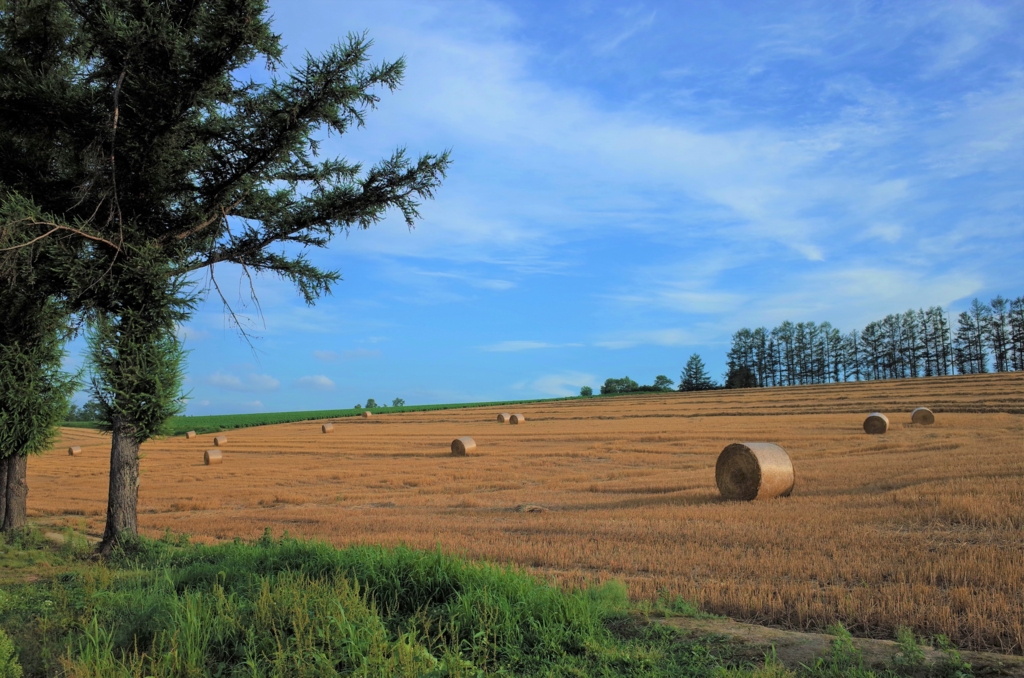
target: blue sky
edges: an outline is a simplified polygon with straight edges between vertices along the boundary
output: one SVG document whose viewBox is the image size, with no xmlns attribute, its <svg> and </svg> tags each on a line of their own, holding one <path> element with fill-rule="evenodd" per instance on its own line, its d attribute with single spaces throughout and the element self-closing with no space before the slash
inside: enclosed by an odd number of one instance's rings
<svg viewBox="0 0 1024 678">
<path fill-rule="evenodd" d="M 402 397 L 408 404 L 565 396 L 623 374 L 649 384 L 658 373 L 677 378 L 689 354 L 700 352 L 714 377 L 720 377 L 731 334 L 740 327 L 810 319 L 850 330 L 889 313 L 938 304 L 959 311 L 973 298 L 1024 293 L 1024 4 L 969 2 L 480 2 L 292 1 L 272 3 L 289 64 L 323 51 L 350 31 L 368 31 L 374 60 L 407 57 L 405 85 L 383 99 L 362 130 L 325 142 L 324 151 L 369 164 L 403 145 L 414 155 L 452 149 L 452 172 L 412 232 L 396 215 L 367 231 L 354 231 L 312 258 L 344 276 L 333 295 L 309 309 L 287 284 L 269 277 L 257 280 L 263 319 L 252 313 L 255 354 L 228 323 L 219 301 L 209 300 L 182 330 L 189 353 L 189 414 L 332 408 Z M 221 268 L 216 275 L 233 303 L 245 298 L 237 271 Z"/>
</svg>

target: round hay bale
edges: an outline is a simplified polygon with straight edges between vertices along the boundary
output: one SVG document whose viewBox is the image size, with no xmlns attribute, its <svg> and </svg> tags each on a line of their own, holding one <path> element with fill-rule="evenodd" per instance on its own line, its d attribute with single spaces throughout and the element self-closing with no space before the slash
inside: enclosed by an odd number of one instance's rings
<svg viewBox="0 0 1024 678">
<path fill-rule="evenodd" d="M 475 451 L 477 446 L 472 437 L 461 437 L 452 441 L 451 446 L 451 452 L 453 456 L 464 456 Z"/>
<path fill-rule="evenodd" d="M 372 415 L 373 414 L 369 411 L 363 411 L 361 415 L 364 418 L 370 418 Z"/>
<path fill-rule="evenodd" d="M 511 413 L 502 413 L 497 416 L 498 423 L 504 424 L 508 423 L 511 416 Z"/>
<path fill-rule="evenodd" d="M 212 449 L 214 450 L 207 450 L 204 454 L 204 462 L 206 465 L 219 464 L 223 462 L 221 450 Z"/>
<path fill-rule="evenodd" d="M 716 465 L 716 483 L 724 499 L 751 500 L 790 496 L 795 483 L 794 469 L 790 458 L 784 449 L 777 445 L 765 442 L 732 443 L 720 453 Z"/>
<path fill-rule="evenodd" d="M 68 456 L 80 456 L 82 453 L 82 448 L 79 446 L 70 446 L 68 449 Z"/>
<path fill-rule="evenodd" d="M 516 425 L 524 423 L 526 420 L 524 415 L 519 413 L 511 415 L 509 422 L 511 424 Z"/>
<path fill-rule="evenodd" d="M 879 412 L 872 412 L 865 420 L 863 424 L 864 431 L 869 434 L 882 434 L 886 433 L 889 425 L 889 421 L 886 415 Z"/>
<path fill-rule="evenodd" d="M 187 431 L 185 435 L 186 439 L 193 439 L 197 437 L 197 435 L 195 431 Z"/>
<path fill-rule="evenodd" d="M 331 432 L 334 428 L 333 424 L 329 423 L 326 423 L 321 426 L 322 432 L 323 433 L 325 434 Z"/>
<path fill-rule="evenodd" d="M 226 445 L 227 441 L 227 436 L 216 436 L 213 441 L 215 446 L 219 447 Z"/>
<path fill-rule="evenodd" d="M 923 425 L 930 425 L 934 424 L 935 418 L 933 413 L 930 409 L 923 407 L 918 407 L 911 412 L 912 423 Z"/>
</svg>

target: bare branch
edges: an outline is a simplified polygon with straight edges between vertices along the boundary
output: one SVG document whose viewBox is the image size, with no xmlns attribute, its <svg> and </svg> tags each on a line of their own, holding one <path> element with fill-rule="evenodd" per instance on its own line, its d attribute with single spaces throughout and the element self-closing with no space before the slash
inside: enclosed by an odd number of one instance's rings
<svg viewBox="0 0 1024 678">
<path fill-rule="evenodd" d="M 258 360 L 257 352 L 248 332 L 244 328 L 239 318 L 227 300 L 217 282 L 214 273 L 214 265 L 210 265 L 209 270 L 210 280 L 214 288 L 221 300 L 224 307 L 231 317 L 232 321 L 250 348 L 255 358 Z"/>
<path fill-rule="evenodd" d="M 0 249 L 0 252 L 10 251 L 29 246 L 40 240 L 41 240 L 58 231 L 68 231 L 90 240 L 102 243 L 112 248 L 117 252 L 121 251 L 119 247 L 113 243 L 100 237 L 91 235 L 83 231 L 67 226 L 46 221 L 39 221 L 31 219 L 23 219 L 11 223 L 15 224 L 20 223 L 27 222 L 29 226 L 51 226 L 51 230 L 25 243 L 2 249 Z"/>
</svg>

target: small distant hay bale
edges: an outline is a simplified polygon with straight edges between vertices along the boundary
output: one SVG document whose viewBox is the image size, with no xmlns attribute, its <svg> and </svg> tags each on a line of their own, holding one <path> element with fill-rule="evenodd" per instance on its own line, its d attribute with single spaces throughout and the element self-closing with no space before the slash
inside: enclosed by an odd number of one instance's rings
<svg viewBox="0 0 1024 678">
<path fill-rule="evenodd" d="M 732 443 L 720 453 L 716 465 L 716 483 L 724 499 L 747 501 L 789 496 L 794 488 L 795 480 L 793 465 L 789 456 L 784 449 L 777 445 L 765 442 Z"/>
<path fill-rule="evenodd" d="M 524 415 L 519 413 L 511 414 L 509 421 L 510 424 L 516 425 L 524 423 L 526 419 Z"/>
<path fill-rule="evenodd" d="M 79 446 L 70 446 L 68 449 L 68 456 L 80 456 L 82 453 L 82 448 Z"/>
<path fill-rule="evenodd" d="M 461 437 L 452 441 L 451 446 L 451 454 L 454 456 L 463 456 L 476 451 L 477 446 L 473 438 L 469 437 Z"/>
<path fill-rule="evenodd" d="M 227 436 L 216 436 L 213 441 L 215 446 L 219 447 L 226 445 L 227 441 Z"/>
<path fill-rule="evenodd" d="M 889 426 L 889 420 L 885 414 L 878 412 L 872 412 L 865 420 L 863 424 L 864 431 L 869 434 L 885 434 Z"/>
<path fill-rule="evenodd" d="M 185 435 L 186 439 L 193 439 L 197 437 L 197 435 L 195 431 L 187 431 Z"/>
<path fill-rule="evenodd" d="M 372 415 L 373 414 L 369 411 L 363 411 L 361 415 L 364 418 L 370 418 Z"/>
<path fill-rule="evenodd" d="M 508 423 L 512 415 L 509 413 L 502 413 L 497 416 L 498 423 L 504 424 Z"/>
<path fill-rule="evenodd" d="M 206 465 L 221 464 L 223 460 L 221 451 L 214 449 L 212 450 L 207 450 L 204 454 L 204 462 Z"/>
<path fill-rule="evenodd" d="M 326 423 L 321 426 L 322 433 L 326 434 L 327 433 L 331 432 L 334 428 L 333 424 L 329 423 Z"/>
<path fill-rule="evenodd" d="M 934 424 L 935 418 L 933 413 L 930 409 L 923 407 L 918 407 L 911 412 L 912 423 L 923 425 L 930 425 Z"/>
</svg>

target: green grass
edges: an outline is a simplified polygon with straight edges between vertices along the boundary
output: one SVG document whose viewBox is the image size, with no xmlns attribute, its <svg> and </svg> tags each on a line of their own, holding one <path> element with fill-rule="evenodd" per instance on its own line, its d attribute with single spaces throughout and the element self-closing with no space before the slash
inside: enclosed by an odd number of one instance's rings
<svg viewBox="0 0 1024 678">
<path fill-rule="evenodd" d="M 788 670 L 770 652 L 762 664 L 736 661 L 736 648 L 720 638 L 688 639 L 667 626 L 651 622 L 628 602 L 625 586 L 616 582 L 568 593 L 513 567 L 471 562 L 442 552 L 361 546 L 338 549 L 325 544 L 266 535 L 256 542 L 200 546 L 169 534 L 160 540 L 141 539 L 104 562 L 93 560 L 83 539 L 68 529 L 59 547 L 33 532 L 7 539 L 0 547 L 0 569 L 8 573 L 0 592 L 0 678 L 23 675 L 99 678 L 391 676 L 402 677 L 613 677 L 824 678 L 834 676 L 970 676 L 970 668 L 962 662 L 937 669 L 922 666 L 911 636 L 902 638 L 904 661 L 881 675 L 867 670 L 845 632 L 839 630 L 832 652 L 810 667 Z"/>
<path fill-rule="evenodd" d="M 9 580 L 0 599 L 0 626 L 13 641 L 27 676 L 404 676 L 656 676 L 701 675 L 728 660 L 728 648 L 681 639 L 676 633 L 631 615 L 624 585 L 614 583 L 569 594 L 512 567 L 475 563 L 440 552 L 365 546 L 337 549 L 324 544 L 266 536 L 258 542 L 200 546 L 170 536 L 158 541 L 143 539 L 103 563 L 86 559 L 87 549 L 73 540 L 58 548 L 47 548 L 44 540 L 28 538 L 5 545 L 0 563 L 47 573 L 43 579 L 31 582 Z"/>
</svg>

